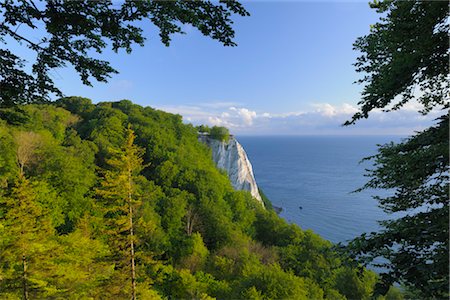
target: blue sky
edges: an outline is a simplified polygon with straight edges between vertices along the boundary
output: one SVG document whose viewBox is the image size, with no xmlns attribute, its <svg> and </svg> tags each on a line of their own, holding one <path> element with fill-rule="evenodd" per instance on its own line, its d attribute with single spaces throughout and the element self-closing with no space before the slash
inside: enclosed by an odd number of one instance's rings
<svg viewBox="0 0 450 300">
<path fill-rule="evenodd" d="M 371 119 L 359 123 L 351 129 L 339 126 L 356 111 L 361 87 L 352 83 L 361 76 L 355 72 L 352 65 L 359 54 L 352 49 L 352 44 L 358 36 L 368 33 L 370 24 L 376 23 L 378 17 L 365 1 L 339 2 L 322 2 L 288 1 L 284 2 L 259 1 L 255 2 L 243 2 L 251 17 L 234 17 L 237 47 L 224 47 L 218 42 L 202 36 L 196 29 L 188 26 L 183 27 L 187 34 L 174 36 L 170 48 L 161 44 L 154 26 L 145 25 L 146 45 L 142 47 L 135 47 L 131 55 L 121 52 L 117 55 L 107 50 L 101 57 L 109 61 L 121 73 L 112 77 L 108 84 L 95 83 L 93 87 L 82 86 L 76 73 L 69 67 L 52 73 L 56 83 L 66 95 L 78 95 L 90 98 L 95 102 L 128 99 L 136 103 L 183 115 L 185 121 L 196 124 L 223 125 L 228 127 L 236 134 L 260 135 L 269 134 L 409 134 L 428 125 L 430 117 L 422 118 L 416 113 L 417 107 L 413 104 L 402 111 L 389 114 L 375 112 Z"/>
</svg>

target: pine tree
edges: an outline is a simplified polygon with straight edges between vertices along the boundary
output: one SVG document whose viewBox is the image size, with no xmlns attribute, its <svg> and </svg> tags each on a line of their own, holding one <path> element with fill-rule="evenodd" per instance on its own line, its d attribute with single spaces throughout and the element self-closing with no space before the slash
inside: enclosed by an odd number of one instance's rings
<svg viewBox="0 0 450 300">
<path fill-rule="evenodd" d="M 55 277 L 55 263 L 54 259 L 56 246 L 55 232 L 49 210 L 40 203 L 40 196 L 47 191 L 46 186 L 39 183 L 30 181 L 26 176 L 26 170 L 36 158 L 35 152 L 39 148 L 41 136 L 33 132 L 24 132 L 20 131 L 13 135 L 17 146 L 15 150 L 17 169 L 17 174 L 12 185 L 7 185 L 0 197 L 0 203 L 2 218 L 0 218 L 0 267 L 4 275 L 0 278 L 0 290 L 5 297 L 21 297 L 25 299 L 53 296 L 58 293 L 58 289 L 54 283 Z"/>
<path fill-rule="evenodd" d="M 111 277 L 114 265 L 104 259 L 109 253 L 107 245 L 101 239 L 97 238 L 97 233 L 94 229 L 102 219 L 94 216 L 86 215 L 79 220 L 74 231 L 66 235 L 62 235 L 58 237 L 59 246 L 57 259 L 58 263 L 57 268 L 58 280 L 57 284 L 64 290 L 58 295 L 64 299 L 101 299 L 103 292 L 102 282 L 106 281 Z"/>
<path fill-rule="evenodd" d="M 112 253 L 111 258 L 115 265 L 115 273 L 110 283 L 110 287 L 109 291 L 112 295 L 121 296 L 131 296 L 131 299 L 136 299 L 136 270 L 135 253 L 136 241 L 134 224 L 136 212 L 141 205 L 140 196 L 137 190 L 136 179 L 143 168 L 143 158 L 144 150 L 134 144 L 135 136 L 132 129 L 129 126 L 126 132 L 126 138 L 124 143 L 120 149 L 112 149 L 111 152 L 112 157 L 106 161 L 111 170 L 105 170 L 101 187 L 97 192 L 103 202 L 105 215 L 106 233 L 110 248 Z"/>
<path fill-rule="evenodd" d="M 52 225 L 50 216 L 46 210 L 38 203 L 34 189 L 30 181 L 23 176 L 19 176 L 9 193 L 0 198 L 1 205 L 5 214 L 0 223 L 0 262 L 3 275 L 0 279 L 0 297 L 20 296 L 24 299 L 31 299 L 47 297 L 56 294 L 59 290 L 51 283 L 55 267 L 53 263 L 53 254 L 57 244 L 54 239 L 54 229 Z"/>
</svg>

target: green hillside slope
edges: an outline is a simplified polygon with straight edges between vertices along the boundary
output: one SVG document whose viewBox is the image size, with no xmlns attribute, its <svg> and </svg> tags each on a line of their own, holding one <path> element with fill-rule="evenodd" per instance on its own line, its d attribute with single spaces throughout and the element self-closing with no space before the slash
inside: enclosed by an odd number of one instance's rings
<svg viewBox="0 0 450 300">
<path fill-rule="evenodd" d="M 197 141 L 197 131 L 193 126 L 184 124 L 180 116 L 136 105 L 128 101 L 93 104 L 88 99 L 72 97 L 59 100 L 53 105 L 30 105 L 22 107 L 27 116 L 21 124 L 10 124 L 0 119 L 0 295 L 1 299 L 130 299 L 134 289 L 138 299 L 370 299 L 377 280 L 375 273 L 359 268 L 332 249 L 332 244 L 310 231 L 304 231 L 278 217 L 275 212 L 266 210 L 246 192 L 233 190 L 227 176 L 215 168 L 209 149 Z M 397 298 L 393 289 L 387 297 Z"/>
</svg>

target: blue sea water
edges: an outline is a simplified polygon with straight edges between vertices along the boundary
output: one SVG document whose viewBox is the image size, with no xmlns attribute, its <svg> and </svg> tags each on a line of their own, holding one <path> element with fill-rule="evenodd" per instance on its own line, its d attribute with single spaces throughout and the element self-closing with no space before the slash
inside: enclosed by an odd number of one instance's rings
<svg viewBox="0 0 450 300">
<path fill-rule="evenodd" d="M 283 209 L 280 216 L 304 229 L 311 229 L 325 238 L 333 242 L 345 242 L 365 232 L 376 231 L 380 228 L 377 221 L 393 217 L 383 212 L 371 195 L 378 194 L 386 194 L 386 191 L 367 190 L 357 193 L 350 193 L 363 185 L 369 179 L 364 176 L 365 168 L 372 167 L 370 162 L 359 163 L 363 158 L 375 154 L 377 149 L 377 144 L 383 144 L 392 141 L 399 141 L 401 137 L 373 136 L 295 136 L 284 137 L 262 136 L 254 137 L 244 136 L 236 138 L 244 147 L 252 164 L 257 183 L 274 205 Z"/>
</svg>

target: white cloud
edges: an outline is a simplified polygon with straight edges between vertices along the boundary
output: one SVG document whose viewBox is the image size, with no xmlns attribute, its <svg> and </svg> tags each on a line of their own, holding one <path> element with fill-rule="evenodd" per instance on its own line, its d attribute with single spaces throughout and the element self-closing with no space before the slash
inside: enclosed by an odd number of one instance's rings
<svg viewBox="0 0 450 300">
<path fill-rule="evenodd" d="M 359 120 L 356 125 L 344 127 L 341 126 L 345 121 L 350 119 L 353 114 L 359 110 L 356 106 L 346 103 L 335 105 L 328 103 L 314 103 L 310 105 L 311 109 L 303 111 L 294 111 L 282 113 L 258 112 L 249 108 L 239 106 L 232 102 L 216 102 L 217 105 L 201 104 L 194 106 L 164 106 L 159 109 L 183 115 L 184 120 L 197 125 L 202 124 L 222 126 L 226 126 L 235 134 L 263 135 L 268 134 L 292 135 L 307 134 L 338 134 L 342 135 L 355 134 L 365 135 L 376 134 L 397 134 L 408 135 L 418 130 L 422 130 L 432 124 L 432 120 L 438 116 L 435 112 L 425 116 L 416 112 L 417 105 L 409 105 L 406 109 L 390 112 L 373 112 L 368 119 Z M 225 106 L 225 103 L 233 105 Z"/>
<path fill-rule="evenodd" d="M 217 117 L 208 117 L 208 123 L 211 125 L 217 126 L 221 126 L 225 125 L 226 122 L 222 119 Z"/>
<path fill-rule="evenodd" d="M 316 108 L 316 112 L 322 115 L 322 116 L 331 117 L 338 115 L 351 115 L 357 112 L 358 110 L 357 108 L 349 104 L 345 103 L 340 106 L 334 106 L 328 103 L 319 103 L 315 104 L 311 105 Z"/>
<path fill-rule="evenodd" d="M 358 112 L 358 108 L 355 107 L 349 104 L 345 103 L 344 103 L 341 108 L 341 112 L 345 114 L 352 114 L 352 115 L 357 112 Z"/>
<path fill-rule="evenodd" d="M 322 103 L 324 104 L 315 104 L 312 106 L 316 107 L 316 112 L 317 112 L 322 115 L 327 117 L 331 117 L 336 115 L 336 108 L 331 105 L 327 103 Z"/>
<path fill-rule="evenodd" d="M 253 123 L 253 119 L 256 118 L 257 115 L 255 111 L 252 111 L 246 108 L 241 108 L 236 110 L 238 114 L 242 119 L 245 125 L 251 126 Z"/>
<path fill-rule="evenodd" d="M 286 118 L 294 116 L 300 116 L 306 113 L 307 112 L 298 111 L 296 112 L 278 113 L 270 113 L 266 112 L 262 114 L 257 116 L 257 117 L 270 118 Z"/>
</svg>

